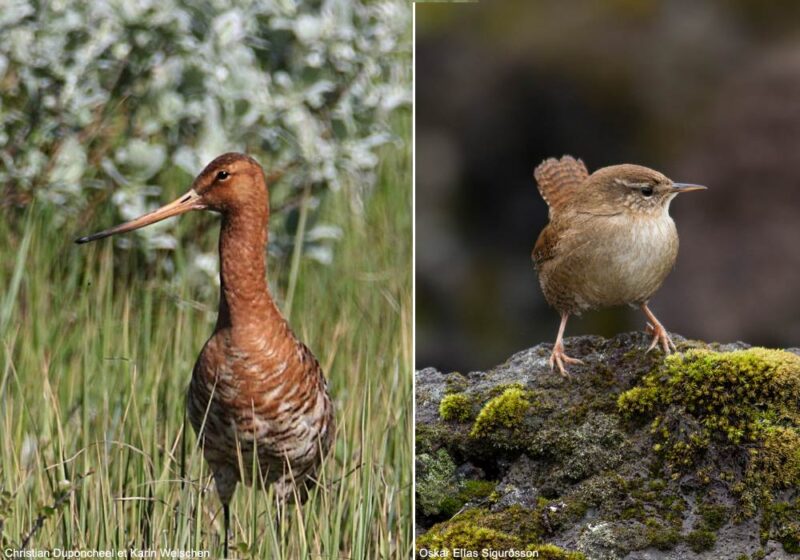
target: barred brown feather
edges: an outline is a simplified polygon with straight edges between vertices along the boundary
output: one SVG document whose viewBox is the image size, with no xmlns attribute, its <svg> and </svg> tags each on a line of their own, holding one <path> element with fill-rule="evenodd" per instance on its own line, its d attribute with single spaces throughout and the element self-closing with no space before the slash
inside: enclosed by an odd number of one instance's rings
<svg viewBox="0 0 800 560">
<path fill-rule="evenodd" d="M 549 158 L 536 167 L 534 174 L 540 193 L 550 209 L 550 217 L 567 206 L 572 198 L 589 176 L 588 170 L 582 160 L 566 155 L 559 159 Z"/>
</svg>

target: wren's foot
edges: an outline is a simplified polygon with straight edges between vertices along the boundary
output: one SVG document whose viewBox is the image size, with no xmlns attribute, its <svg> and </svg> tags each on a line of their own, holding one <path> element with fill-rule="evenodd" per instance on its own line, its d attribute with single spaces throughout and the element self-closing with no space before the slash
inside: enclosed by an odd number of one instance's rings
<svg viewBox="0 0 800 560">
<path fill-rule="evenodd" d="M 557 364 L 561 376 L 569 377 L 569 374 L 566 370 L 564 364 L 583 364 L 582 360 L 569 357 L 565 354 L 563 345 L 561 342 L 557 342 L 554 346 L 549 362 L 552 371 Z"/>
<path fill-rule="evenodd" d="M 677 349 L 674 343 L 668 333 L 660 323 L 653 324 L 648 322 L 645 330 L 647 334 L 653 335 L 653 339 L 647 351 L 648 353 L 656 347 L 656 345 L 660 344 L 666 354 L 670 354 L 672 350 L 677 351 Z"/>
</svg>

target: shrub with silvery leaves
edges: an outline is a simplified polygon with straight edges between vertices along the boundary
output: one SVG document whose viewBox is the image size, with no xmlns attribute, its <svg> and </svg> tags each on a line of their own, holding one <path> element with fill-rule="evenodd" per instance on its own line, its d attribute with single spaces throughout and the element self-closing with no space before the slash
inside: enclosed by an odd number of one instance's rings
<svg viewBox="0 0 800 560">
<path fill-rule="evenodd" d="M 193 176 L 215 156 L 227 151 L 247 151 L 274 169 L 287 169 L 285 197 L 298 197 L 301 191 L 313 209 L 328 192 L 348 197 L 357 213 L 376 178 L 378 147 L 399 140 L 390 132 L 393 113 L 410 104 L 410 3 L 405 0 L 276 0 L 224 1 L 152 0 L 70 1 L 3 0 L 0 12 L 0 180 L 6 205 L 24 205 L 31 200 L 58 207 L 62 223 L 84 211 L 99 192 L 107 192 L 121 219 L 129 219 L 156 206 L 161 192 L 154 178 L 174 166 Z M 321 225 L 308 232 L 309 255 L 323 261 L 331 259 L 323 241 L 338 237 L 337 227 Z M 177 243 L 167 229 L 142 230 L 137 242 L 148 248 L 172 249 Z"/>
</svg>

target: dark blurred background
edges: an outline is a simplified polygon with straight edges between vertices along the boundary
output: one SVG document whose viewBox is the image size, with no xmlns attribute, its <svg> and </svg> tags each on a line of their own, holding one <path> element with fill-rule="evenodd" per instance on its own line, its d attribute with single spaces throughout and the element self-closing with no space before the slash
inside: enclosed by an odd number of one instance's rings
<svg viewBox="0 0 800 560">
<path fill-rule="evenodd" d="M 706 184 L 711 190 L 676 199 L 670 207 L 682 240 L 676 267 L 650 305 L 668 329 L 688 337 L 726 342 L 737 340 L 768 346 L 800 345 L 800 195 L 800 3 L 789 1 L 761 2 L 740 0 L 608 1 L 485 0 L 477 3 L 417 5 L 416 88 L 416 366 L 465 371 L 495 366 L 514 352 L 555 338 L 559 316 L 545 303 L 529 255 L 548 213 L 531 177 L 534 167 L 546 157 L 570 154 L 583 159 L 591 170 L 626 161 L 656 168 L 677 181 Z M 644 317 L 630 308 L 589 312 L 568 322 L 567 336 L 588 333 L 606 335 L 644 327 Z"/>
</svg>

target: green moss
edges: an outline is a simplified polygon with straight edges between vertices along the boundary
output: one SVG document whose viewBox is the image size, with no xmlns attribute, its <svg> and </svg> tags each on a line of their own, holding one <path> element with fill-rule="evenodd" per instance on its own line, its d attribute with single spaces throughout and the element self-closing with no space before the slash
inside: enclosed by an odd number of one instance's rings
<svg viewBox="0 0 800 560">
<path fill-rule="evenodd" d="M 468 422 L 472 417 L 472 399 L 467 395 L 463 393 L 446 394 L 441 401 L 439 407 L 439 415 L 443 420 L 447 421 Z"/>
<path fill-rule="evenodd" d="M 763 541 L 771 538 L 781 543 L 785 551 L 792 554 L 800 553 L 800 497 L 796 497 L 793 502 L 775 502 L 766 507 L 762 515 L 761 530 Z"/>
<path fill-rule="evenodd" d="M 729 508 L 723 505 L 703 504 L 699 508 L 699 513 L 705 527 L 712 531 L 717 531 L 725 525 L 730 517 Z"/>
<path fill-rule="evenodd" d="M 681 540 L 681 535 L 679 530 L 671 526 L 665 526 L 654 519 L 648 519 L 646 523 L 646 534 L 648 542 L 651 546 L 663 551 L 670 550 L 674 548 Z"/>
<path fill-rule="evenodd" d="M 796 427 L 764 426 L 760 445 L 751 450 L 751 461 L 748 467 L 748 478 L 751 482 L 772 488 L 792 488 L 800 484 L 800 430 Z"/>
<path fill-rule="evenodd" d="M 473 503 L 480 502 L 489 498 L 495 490 L 496 482 L 492 481 L 478 480 L 468 480 L 463 483 L 462 488 L 458 495 L 459 500 L 463 503 Z"/>
<path fill-rule="evenodd" d="M 540 560 L 586 560 L 586 556 L 579 552 L 575 552 L 567 551 L 557 546 L 550 544 L 544 544 L 540 545 L 535 545 L 528 548 L 529 550 L 538 552 L 537 558 Z"/>
<path fill-rule="evenodd" d="M 441 449 L 434 454 L 422 454 L 417 457 L 417 481 L 416 485 L 417 503 L 418 508 L 425 516 L 437 518 L 454 516 L 466 504 L 483 502 L 491 495 L 496 486 L 496 482 L 480 480 L 460 480 L 456 475 L 456 466 L 446 450 Z"/>
<path fill-rule="evenodd" d="M 451 550 L 458 548 L 473 550 L 491 549 L 496 550 L 512 549 L 538 551 L 540 560 L 585 560 L 585 556 L 580 553 L 567 551 L 556 546 L 548 544 L 539 544 L 540 532 L 535 513 L 519 506 L 512 506 L 500 512 L 492 512 L 484 508 L 469 509 L 450 520 L 433 526 L 430 530 L 416 539 L 417 552 L 422 548 L 444 550 Z"/>
<path fill-rule="evenodd" d="M 779 490 L 795 486 L 800 478 L 800 413 L 796 405 L 800 397 L 800 356 L 786 351 L 752 348 L 747 350 L 722 353 L 706 350 L 694 350 L 668 357 L 663 365 L 644 377 L 639 385 L 620 395 L 617 401 L 618 410 L 625 419 L 636 421 L 652 418 L 650 429 L 654 441 L 653 450 L 660 458 L 672 479 L 692 472 L 700 483 L 709 483 L 716 478 L 725 480 L 739 493 L 741 517 L 751 516 Z M 720 472 L 709 451 L 717 456 L 723 454 L 746 465 L 743 474 Z"/>
<path fill-rule="evenodd" d="M 415 456 L 433 453 L 443 445 L 445 439 L 444 425 L 438 425 L 417 424 L 415 431 Z"/>
<path fill-rule="evenodd" d="M 795 521 L 793 522 L 788 522 L 781 532 L 776 535 L 776 537 L 787 553 L 796 554 L 800 554 L 800 521 Z"/>
<path fill-rule="evenodd" d="M 531 406 L 528 392 L 517 386 L 513 386 L 506 389 L 499 395 L 488 401 L 479 413 L 470 433 L 472 438 L 483 438 L 502 429 L 517 429 Z"/>
<path fill-rule="evenodd" d="M 456 393 L 465 391 L 470 385 L 468 378 L 459 372 L 450 372 L 445 379 L 445 393 L 448 394 Z"/>
<path fill-rule="evenodd" d="M 512 506 L 500 512 L 491 512 L 483 507 L 470 509 L 445 522 L 434 525 L 429 531 L 417 538 L 417 551 L 421 548 L 436 549 L 446 549 L 463 548 L 476 550 L 485 549 L 522 549 L 538 541 L 538 528 L 530 511 L 518 506 Z"/>
<path fill-rule="evenodd" d="M 687 543 L 694 552 L 699 553 L 713 549 L 716 543 L 716 535 L 712 532 L 707 530 L 699 529 L 691 532 L 687 535 L 686 540 Z"/>
<path fill-rule="evenodd" d="M 473 550 L 490 549 L 500 549 L 519 548 L 522 544 L 519 539 L 512 535 L 504 532 L 474 525 L 468 521 L 458 521 L 449 523 L 443 527 L 434 526 L 431 530 L 416 539 L 417 550 L 424 548 L 428 549 L 449 550 L 460 548 Z"/>
</svg>

